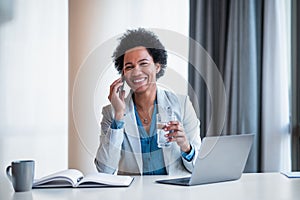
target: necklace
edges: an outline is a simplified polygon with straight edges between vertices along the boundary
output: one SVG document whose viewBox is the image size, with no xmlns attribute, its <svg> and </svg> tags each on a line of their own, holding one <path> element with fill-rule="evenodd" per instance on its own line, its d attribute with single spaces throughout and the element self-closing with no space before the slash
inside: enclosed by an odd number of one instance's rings
<svg viewBox="0 0 300 200">
<path fill-rule="evenodd" d="M 137 107 L 137 111 L 141 119 L 143 124 L 147 125 L 149 124 L 151 120 L 151 116 L 150 114 L 152 109 L 150 107 L 149 112 L 146 112 L 142 110 L 139 110 Z"/>
<path fill-rule="evenodd" d="M 148 119 L 146 118 L 143 119 L 144 124 L 148 124 Z"/>
<path fill-rule="evenodd" d="M 143 107 L 146 108 L 146 110 L 144 110 L 142 106 L 141 106 L 137 104 L 136 105 L 135 98 L 134 94 L 133 93 L 133 97 L 135 104 L 135 108 L 138 114 L 143 125 L 147 126 L 148 127 L 151 122 L 152 114 L 154 108 L 154 104 Z M 154 101 L 156 101 L 155 99 Z"/>
</svg>

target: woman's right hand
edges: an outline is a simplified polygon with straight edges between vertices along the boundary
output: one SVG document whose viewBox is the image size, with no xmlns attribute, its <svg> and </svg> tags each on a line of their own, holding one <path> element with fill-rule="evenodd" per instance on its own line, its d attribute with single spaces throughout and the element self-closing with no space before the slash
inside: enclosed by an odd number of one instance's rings
<svg viewBox="0 0 300 200">
<path fill-rule="evenodd" d="M 114 109 L 115 113 L 115 120 L 120 120 L 124 117 L 125 109 L 125 100 L 124 102 L 125 95 L 125 91 L 120 91 L 122 88 L 123 83 L 122 78 L 120 78 L 116 80 L 110 85 L 110 92 L 108 98 L 112 105 Z"/>
</svg>

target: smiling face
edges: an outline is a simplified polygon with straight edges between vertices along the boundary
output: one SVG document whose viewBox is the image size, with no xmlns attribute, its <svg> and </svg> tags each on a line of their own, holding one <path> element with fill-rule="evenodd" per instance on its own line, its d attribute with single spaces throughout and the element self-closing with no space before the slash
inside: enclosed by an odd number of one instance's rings
<svg viewBox="0 0 300 200">
<path fill-rule="evenodd" d="M 150 55 L 145 47 L 136 47 L 125 52 L 124 58 L 124 62 L 123 71 L 126 82 L 135 93 L 140 93 L 154 90 L 155 92 L 156 84 L 156 73 L 160 71 L 160 66 L 159 64 L 155 64 L 151 55 Z"/>
</svg>

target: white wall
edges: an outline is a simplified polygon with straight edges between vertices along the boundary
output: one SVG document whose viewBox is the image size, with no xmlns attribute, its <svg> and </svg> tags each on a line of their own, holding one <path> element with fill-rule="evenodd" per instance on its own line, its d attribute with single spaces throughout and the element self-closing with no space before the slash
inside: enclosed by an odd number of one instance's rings
<svg viewBox="0 0 300 200">
<path fill-rule="evenodd" d="M 1 0 L 0 9 L 0 97 L 0 175 L 4 174 L 5 168 L 12 160 L 25 159 L 34 159 L 36 162 L 36 176 L 38 177 L 54 171 L 67 168 L 67 116 L 68 62 L 67 58 L 68 8 L 68 0 L 45 0 L 41 1 L 37 0 Z"/>
<path fill-rule="evenodd" d="M 188 1 L 176 0 L 125 0 L 119 1 L 103 0 L 70 0 L 69 5 L 70 20 L 69 33 L 69 51 L 70 55 L 69 64 L 69 87 L 70 93 L 69 106 L 70 110 L 69 115 L 69 167 L 81 169 L 85 173 L 96 170 L 93 162 L 99 142 L 101 110 L 102 106 L 109 103 L 107 99 L 109 86 L 113 80 L 119 76 L 113 66 L 111 60 L 112 53 L 117 44 L 116 38 L 128 29 L 140 27 L 151 28 L 157 33 L 167 49 L 174 49 L 173 45 L 179 47 L 176 51 L 169 51 L 168 70 L 165 77 L 161 78 L 160 82 L 164 86 L 175 90 L 180 93 L 187 93 L 187 65 L 186 60 L 188 53 L 188 45 L 187 41 L 181 42 L 177 39 L 180 35 L 187 38 L 188 34 L 189 12 L 189 5 Z"/>
</svg>

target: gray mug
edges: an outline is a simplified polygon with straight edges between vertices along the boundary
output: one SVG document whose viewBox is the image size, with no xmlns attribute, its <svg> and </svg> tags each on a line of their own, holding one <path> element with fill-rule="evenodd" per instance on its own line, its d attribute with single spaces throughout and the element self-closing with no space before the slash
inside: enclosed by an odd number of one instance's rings
<svg viewBox="0 0 300 200">
<path fill-rule="evenodd" d="M 33 160 L 22 160 L 18 161 L 13 161 L 10 166 L 9 165 L 6 169 L 6 172 L 7 176 L 12 183 L 12 184 L 14 188 L 15 192 L 22 192 L 29 191 L 31 190 L 34 178 L 34 164 L 35 164 Z"/>
</svg>

